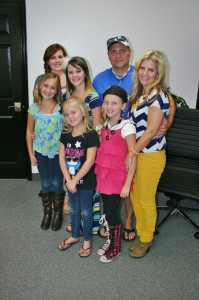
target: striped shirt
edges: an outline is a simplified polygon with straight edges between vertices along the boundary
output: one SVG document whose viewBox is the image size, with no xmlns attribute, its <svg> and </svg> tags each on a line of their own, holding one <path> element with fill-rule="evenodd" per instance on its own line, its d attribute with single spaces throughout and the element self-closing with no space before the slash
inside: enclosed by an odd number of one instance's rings
<svg viewBox="0 0 199 300">
<path fill-rule="evenodd" d="M 94 89 L 92 92 L 87 95 L 84 101 L 88 109 L 89 116 L 89 120 L 92 124 L 92 110 L 97 107 L 101 107 L 103 103 L 99 96 L 98 91 L 97 93 Z M 71 96 L 73 91 L 71 89 L 70 94 Z"/>
<path fill-rule="evenodd" d="M 135 109 L 135 110 L 130 113 L 130 119 L 132 123 L 136 126 L 136 140 L 138 141 L 146 129 L 147 127 L 147 123 L 149 108 L 152 107 L 158 107 L 164 113 L 164 117 L 167 117 L 169 113 L 169 101 L 166 93 L 162 91 L 160 93 L 155 101 L 152 100 L 156 97 L 156 89 L 154 89 L 149 96 L 147 100 L 143 105 L 138 105 Z M 140 151 L 146 153 L 160 151 L 166 148 L 166 141 L 165 134 L 159 138 L 155 137 L 151 140 L 149 144 L 144 148 Z M 141 96 L 139 100 L 139 104 L 143 103 L 143 96 Z"/>
</svg>

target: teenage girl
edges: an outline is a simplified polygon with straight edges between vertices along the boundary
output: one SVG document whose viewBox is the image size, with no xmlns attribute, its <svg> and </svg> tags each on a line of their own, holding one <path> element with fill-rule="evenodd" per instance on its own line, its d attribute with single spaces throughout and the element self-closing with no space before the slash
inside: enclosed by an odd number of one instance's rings
<svg viewBox="0 0 199 300">
<path fill-rule="evenodd" d="M 112 86 L 106 90 L 103 95 L 104 99 L 103 108 L 105 111 L 107 119 L 101 132 L 101 142 L 97 154 L 95 172 L 97 176 L 97 185 L 96 189 L 100 191 L 103 203 L 104 212 L 105 214 L 104 218 L 108 235 L 107 242 L 98 250 L 98 254 L 101 256 L 99 261 L 107 263 L 112 261 L 115 257 L 121 253 L 121 214 L 122 198 L 128 197 L 129 193 L 132 189 L 132 181 L 136 166 L 136 157 L 134 158 L 131 171 L 127 173 L 125 165 L 125 159 L 129 149 L 136 143 L 135 128 L 133 124 L 131 124 L 129 120 L 125 120 L 121 117 L 121 113 L 124 109 L 127 102 L 127 94 L 125 90 L 118 86 Z"/>
<path fill-rule="evenodd" d="M 88 108 L 90 121 L 93 125 L 94 129 L 95 127 L 100 124 L 101 108 L 102 104 L 102 100 L 100 100 L 99 94 L 95 91 L 92 85 L 88 66 L 86 60 L 81 57 L 77 56 L 70 59 L 66 68 L 66 75 L 67 87 L 66 91 L 67 97 L 73 96 L 81 98 L 83 102 L 84 101 Z"/>
<path fill-rule="evenodd" d="M 88 109 L 89 115 L 89 119 L 94 128 L 96 129 L 100 123 L 101 110 L 102 102 L 98 94 L 94 89 L 92 85 L 89 70 L 88 65 L 85 59 L 81 57 L 77 56 L 70 59 L 66 68 L 66 74 L 67 88 L 66 90 L 67 98 L 71 97 L 76 97 L 81 98 L 86 105 Z M 93 234 L 96 234 L 99 228 L 100 210 L 100 204 L 99 193 L 95 192 L 93 200 Z M 67 224 L 67 231 L 71 232 L 71 224 Z"/>
<path fill-rule="evenodd" d="M 51 228 L 54 230 L 58 230 L 61 226 L 63 217 L 63 202 L 64 198 L 63 187 L 63 176 L 59 164 L 58 154 L 59 150 L 59 140 L 64 124 L 61 112 L 60 102 L 61 96 L 60 80 L 57 74 L 49 73 L 43 76 L 37 87 L 34 91 L 34 96 L 35 102 L 30 107 L 28 111 L 28 119 L 26 137 L 27 145 L 31 163 L 33 166 L 37 166 L 39 171 L 41 182 L 41 189 L 40 196 L 42 199 L 44 210 L 44 216 L 41 225 L 41 229 L 48 229 L 51 223 L 52 213 L 52 201 L 54 206 L 54 217 Z M 35 138 L 33 141 L 32 136 L 33 132 L 35 132 Z"/>
<path fill-rule="evenodd" d="M 61 133 L 59 155 L 60 166 L 65 179 L 70 201 L 71 211 L 72 233 L 71 237 L 61 242 L 57 248 L 62 251 L 66 250 L 71 246 L 79 241 L 80 234 L 81 216 L 82 214 L 83 222 L 84 241 L 80 251 L 79 252 L 80 257 L 86 257 L 90 255 L 91 251 L 92 225 L 93 221 L 92 214 L 92 206 L 93 196 L 96 184 L 96 181 L 94 171 L 94 164 L 97 148 L 99 145 L 99 138 L 97 133 L 90 125 L 87 108 L 84 102 L 80 98 L 72 97 L 63 103 L 63 113 L 66 126 L 62 134 Z"/>
</svg>

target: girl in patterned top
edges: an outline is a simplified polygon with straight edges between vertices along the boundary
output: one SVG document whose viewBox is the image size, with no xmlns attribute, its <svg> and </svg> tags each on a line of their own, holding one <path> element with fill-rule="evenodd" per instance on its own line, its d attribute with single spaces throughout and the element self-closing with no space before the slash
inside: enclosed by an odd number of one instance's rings
<svg viewBox="0 0 199 300">
<path fill-rule="evenodd" d="M 131 148 L 126 161 L 127 169 L 131 168 L 132 160 L 136 155 L 138 159 L 136 173 L 134 179 L 134 191 L 130 194 L 133 205 L 136 221 L 137 239 L 129 248 L 131 251 L 131 257 L 136 258 L 143 257 L 152 245 L 153 243 L 156 220 L 157 216 L 155 199 L 158 183 L 165 166 L 166 160 L 165 149 L 166 143 L 165 134 L 159 137 L 156 134 L 161 124 L 164 117 L 168 117 L 169 113 L 169 103 L 165 81 L 166 74 L 166 63 L 163 55 L 160 51 L 154 50 L 144 52 L 136 62 L 135 67 L 133 91 L 131 98 L 132 107 L 131 120 L 136 125 L 136 142 L 135 146 Z"/>
<path fill-rule="evenodd" d="M 61 251 L 66 250 L 79 241 L 80 234 L 81 214 L 83 218 L 84 241 L 82 247 L 82 248 L 79 252 L 80 257 L 86 257 L 90 255 L 91 251 L 92 227 L 93 220 L 92 219 L 92 204 L 94 189 L 95 191 L 96 181 L 94 171 L 94 162 L 98 145 L 99 147 L 99 138 L 97 133 L 91 126 L 89 122 L 87 107 L 81 99 L 73 97 L 64 102 L 63 107 L 63 113 L 66 124 L 66 127 L 61 135 L 59 153 L 59 159 L 62 172 L 66 181 L 71 207 L 72 236 L 60 243 L 58 247 Z"/>
<path fill-rule="evenodd" d="M 62 45 L 55 43 L 57 44 L 52 44 L 47 47 L 44 53 L 43 57 L 44 65 L 44 69 L 45 73 L 53 73 L 58 75 L 60 79 L 61 89 L 61 97 L 63 102 L 66 98 L 66 83 L 65 64 L 68 60 L 69 58 L 67 55 L 66 51 Z M 70 206 L 68 197 L 67 190 L 65 195 L 63 211 L 66 215 L 70 213 Z M 37 77 L 35 82 L 34 87 L 37 87 L 39 82 L 42 78 L 45 75 L 43 74 Z M 32 136 L 33 140 L 35 138 L 35 134 L 33 134 Z"/>
<path fill-rule="evenodd" d="M 44 216 L 41 225 L 41 229 L 48 229 L 51 223 L 52 213 L 52 201 L 54 206 L 54 217 L 51 228 L 54 230 L 58 230 L 61 226 L 63 217 L 63 202 L 64 198 L 63 185 L 63 178 L 59 163 L 58 155 L 59 149 L 59 141 L 62 130 L 64 126 L 64 122 L 62 117 L 60 104 L 59 104 L 61 97 L 61 91 L 60 80 L 57 74 L 47 73 L 42 78 L 34 92 L 35 103 L 31 105 L 28 111 L 28 119 L 26 137 L 27 145 L 31 163 L 33 166 L 37 166 L 39 171 L 41 182 L 41 189 L 40 196 L 42 200 L 44 211 Z M 32 136 L 33 132 L 35 132 L 35 138 L 33 141 Z"/>
</svg>

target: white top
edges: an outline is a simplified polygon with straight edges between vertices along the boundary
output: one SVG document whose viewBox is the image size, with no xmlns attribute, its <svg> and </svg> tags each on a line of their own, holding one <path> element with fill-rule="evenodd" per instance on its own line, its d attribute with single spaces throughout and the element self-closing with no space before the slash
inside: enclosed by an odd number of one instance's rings
<svg viewBox="0 0 199 300">
<path fill-rule="evenodd" d="M 128 120 L 123 120 L 119 123 L 114 126 L 111 127 L 111 126 L 107 119 L 104 124 L 104 126 L 105 128 L 108 124 L 108 129 L 116 131 L 117 130 L 121 129 L 121 135 L 123 139 L 127 138 L 125 137 L 131 134 L 136 134 L 136 130 L 135 125 Z"/>
</svg>

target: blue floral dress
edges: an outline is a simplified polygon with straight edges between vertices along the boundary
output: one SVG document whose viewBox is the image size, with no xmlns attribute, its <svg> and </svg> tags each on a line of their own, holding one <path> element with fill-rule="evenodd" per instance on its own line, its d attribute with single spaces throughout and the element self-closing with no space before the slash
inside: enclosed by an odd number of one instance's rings
<svg viewBox="0 0 199 300">
<path fill-rule="evenodd" d="M 62 116 L 61 109 L 60 105 L 57 106 L 57 110 L 55 113 L 51 114 L 45 114 L 41 112 L 40 111 L 38 104 L 34 103 L 33 103 L 28 110 L 28 114 L 29 113 L 34 117 L 35 121 L 35 134 L 36 138 L 33 142 L 33 146 L 34 150 L 40 153 L 44 156 L 48 156 L 48 158 L 54 158 L 59 152 L 59 142 L 61 133 L 64 126 L 64 121 Z"/>
</svg>

